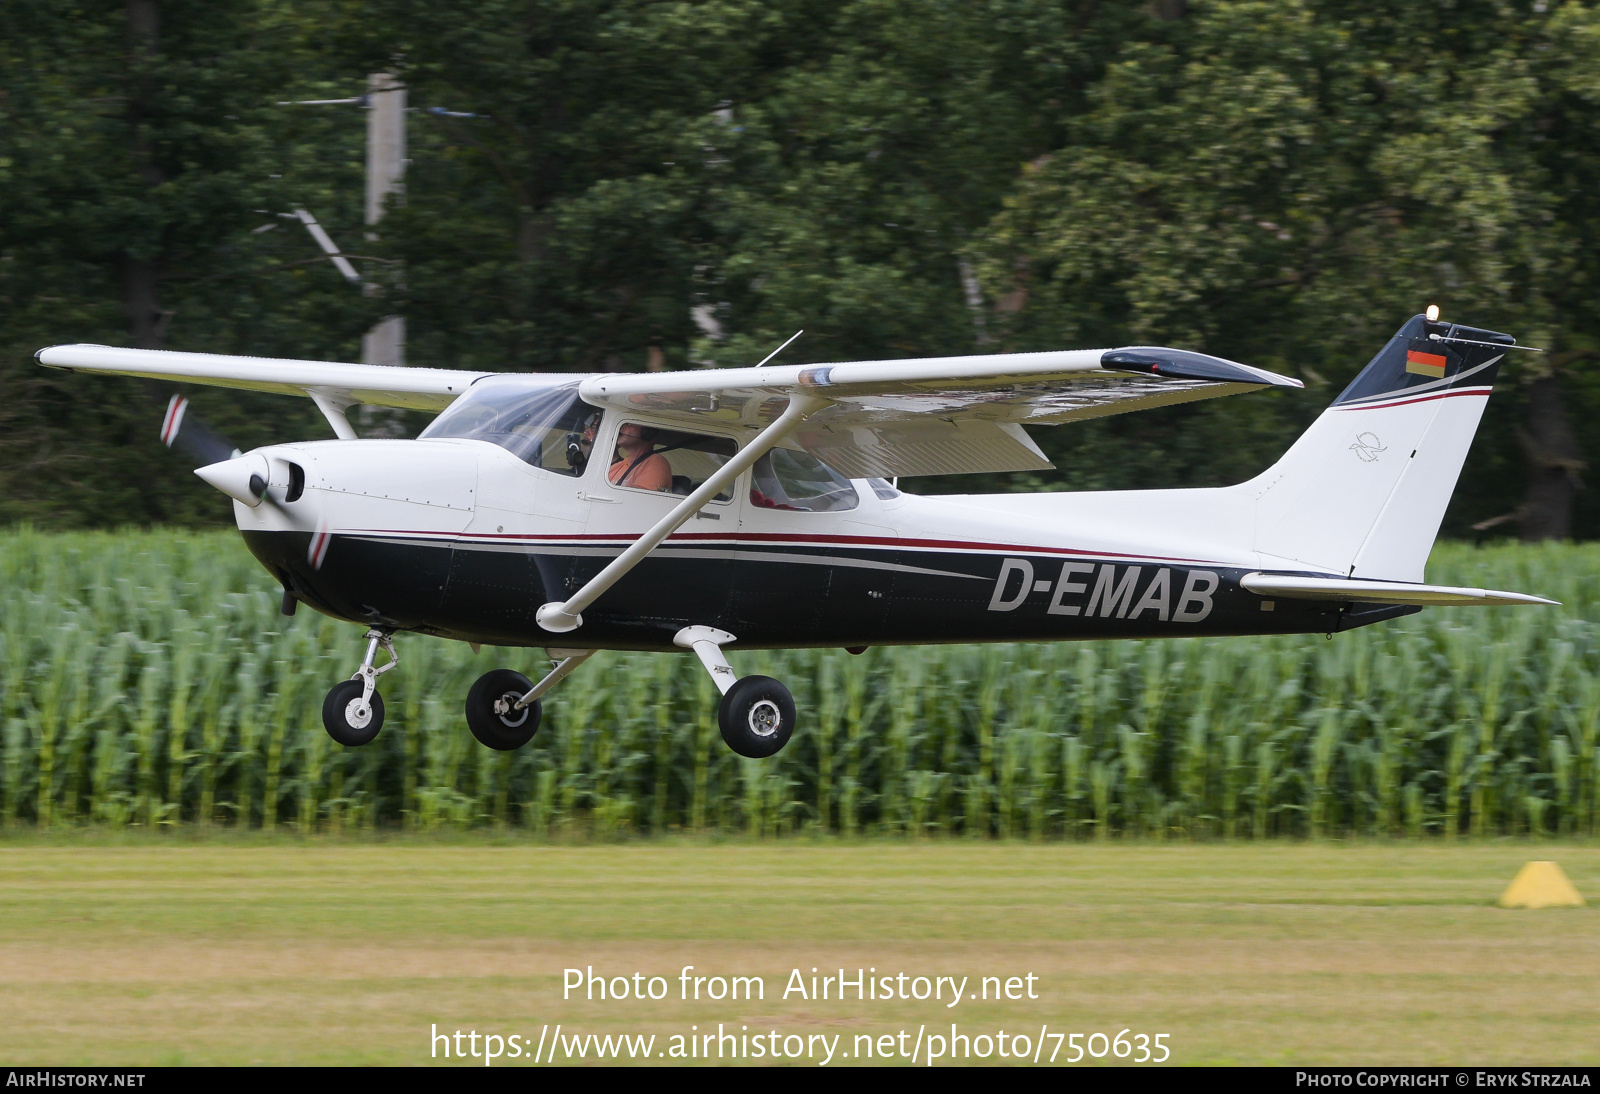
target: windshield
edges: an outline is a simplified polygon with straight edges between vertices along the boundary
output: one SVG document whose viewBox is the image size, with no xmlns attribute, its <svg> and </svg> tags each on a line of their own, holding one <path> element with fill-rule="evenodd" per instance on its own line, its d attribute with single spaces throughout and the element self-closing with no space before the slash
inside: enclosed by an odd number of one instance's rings
<svg viewBox="0 0 1600 1094">
<path fill-rule="evenodd" d="M 500 446 L 531 465 L 562 474 L 579 475 L 586 464 L 601 411 L 578 398 L 576 383 L 530 387 L 526 380 L 508 377 L 481 380 L 426 427 L 418 439 L 453 438 L 483 440 Z"/>
</svg>

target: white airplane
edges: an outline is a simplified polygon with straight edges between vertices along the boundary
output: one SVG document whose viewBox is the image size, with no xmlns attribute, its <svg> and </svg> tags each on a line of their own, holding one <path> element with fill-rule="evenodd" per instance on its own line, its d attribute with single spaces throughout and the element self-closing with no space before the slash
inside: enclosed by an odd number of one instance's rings
<svg viewBox="0 0 1600 1094">
<path fill-rule="evenodd" d="M 376 678 L 399 663 L 390 639 L 400 631 L 501 646 L 546 648 L 555 665 L 537 683 L 510 668 L 487 672 L 468 692 L 465 719 L 479 742 L 498 750 L 523 746 L 539 728 L 541 696 L 597 650 L 694 651 L 721 691 L 721 735 L 740 756 L 772 756 L 788 741 L 797 720 L 789 690 L 766 676 L 735 677 L 725 650 L 1097 638 L 1338 632 L 1438 605 L 1555 603 L 1526 594 L 1424 585 L 1422 571 L 1511 336 L 1439 321 L 1433 309 L 1408 321 L 1276 464 L 1249 481 L 1226 488 L 923 497 L 896 490 L 896 477 L 1051 468 L 1025 429 L 1301 382 L 1198 352 L 1150 347 L 635 374 L 497 374 L 65 345 L 35 355 L 50 367 L 310 396 L 340 439 L 271 445 L 211 462 L 195 473 L 231 497 L 245 544 L 282 584 L 285 614 L 300 604 L 368 628 L 361 669 L 330 691 L 322 711 L 329 734 L 347 747 L 371 742 L 384 721 Z M 358 439 L 343 411 L 358 403 L 441 412 L 416 440 Z M 184 432 L 184 401 L 175 395 L 162 431 L 168 443 Z"/>
</svg>

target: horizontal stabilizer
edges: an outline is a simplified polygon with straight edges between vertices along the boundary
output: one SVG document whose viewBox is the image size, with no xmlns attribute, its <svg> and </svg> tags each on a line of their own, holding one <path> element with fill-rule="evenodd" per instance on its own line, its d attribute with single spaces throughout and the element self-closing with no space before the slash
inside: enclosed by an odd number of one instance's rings
<svg viewBox="0 0 1600 1094">
<path fill-rule="evenodd" d="M 1358 580 L 1275 574 L 1251 573 L 1241 578 L 1240 585 L 1249 592 L 1293 599 L 1429 606 L 1511 604 L 1533 604 L 1556 605 L 1560 602 L 1526 594 L 1473 588 L 1440 586 L 1373 580 Z"/>
</svg>

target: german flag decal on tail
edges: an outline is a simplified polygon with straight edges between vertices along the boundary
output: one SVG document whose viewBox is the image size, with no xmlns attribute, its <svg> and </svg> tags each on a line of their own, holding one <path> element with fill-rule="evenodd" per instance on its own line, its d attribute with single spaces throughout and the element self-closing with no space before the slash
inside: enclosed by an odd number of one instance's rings
<svg viewBox="0 0 1600 1094">
<path fill-rule="evenodd" d="M 1432 352 L 1412 348 L 1407 350 L 1405 371 L 1434 378 L 1444 378 L 1448 359 L 1443 352 Z"/>
</svg>

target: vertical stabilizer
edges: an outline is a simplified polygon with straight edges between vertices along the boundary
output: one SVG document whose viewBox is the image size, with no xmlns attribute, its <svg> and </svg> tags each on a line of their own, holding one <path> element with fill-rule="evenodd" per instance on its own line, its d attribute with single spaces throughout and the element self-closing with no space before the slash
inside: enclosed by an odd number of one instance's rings
<svg viewBox="0 0 1600 1094">
<path fill-rule="evenodd" d="M 1515 340 L 1505 334 L 1428 320 L 1419 314 L 1407 322 L 1275 466 L 1237 489 L 1255 494 L 1255 550 L 1271 561 L 1350 576 L 1413 582 L 1422 581 L 1424 567 L 1504 355 Z"/>
</svg>

